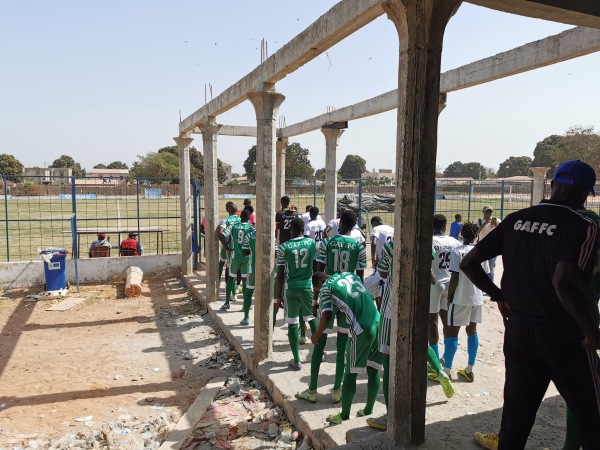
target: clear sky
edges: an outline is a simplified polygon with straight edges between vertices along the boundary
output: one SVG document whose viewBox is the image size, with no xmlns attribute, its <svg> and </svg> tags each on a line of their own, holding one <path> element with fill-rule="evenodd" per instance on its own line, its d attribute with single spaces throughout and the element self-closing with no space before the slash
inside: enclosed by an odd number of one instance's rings
<svg viewBox="0 0 600 450">
<path fill-rule="evenodd" d="M 309 0 L 301 2 L 266 0 L 255 2 L 235 0 L 226 2 L 137 0 L 93 2 L 77 0 L 0 0 L 0 153 L 14 154 L 26 167 L 47 165 L 64 153 L 71 156 L 89 170 L 96 164 L 120 160 L 130 165 L 140 155 L 174 144 L 172 138 L 178 134 L 179 110 L 184 118 L 204 105 L 206 84 L 211 83 L 214 97 L 260 64 L 260 41 L 266 38 L 270 55 L 304 29 L 337 2 L 333 0 Z M 595 54 L 447 95 L 447 107 L 440 116 L 437 166 L 443 168 L 455 161 L 476 161 L 495 169 L 509 156 L 533 156 L 534 144 L 550 134 L 560 134 L 573 125 L 600 125 L 600 92 L 597 88 L 600 55 Z M 394 26 L 384 15 L 278 83 L 276 89 L 287 97 L 279 111 L 289 125 L 326 112 L 329 106 L 340 108 L 397 88 L 398 40 Z M 443 71 L 561 32 L 570 26 L 505 14 L 464 3 L 447 27 L 444 49 Z M 368 169 L 395 167 L 396 111 L 373 117 L 352 122 L 340 140 L 338 167 L 349 153 L 365 157 Z M 242 164 L 253 142 L 251 138 L 219 137 L 219 158 L 232 165 L 234 172 L 243 172 Z M 325 142 L 320 130 L 293 139 L 309 149 L 314 169 L 323 167 Z M 221 124 L 255 125 L 255 115 L 248 101 L 217 118 Z M 201 150 L 202 146 L 199 134 L 193 144 Z"/>
</svg>

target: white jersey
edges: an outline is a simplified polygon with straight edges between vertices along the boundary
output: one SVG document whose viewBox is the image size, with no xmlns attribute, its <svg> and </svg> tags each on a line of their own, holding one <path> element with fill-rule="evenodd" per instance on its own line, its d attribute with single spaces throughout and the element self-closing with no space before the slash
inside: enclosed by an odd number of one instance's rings
<svg viewBox="0 0 600 450">
<path fill-rule="evenodd" d="M 451 251 L 449 271 L 459 273 L 459 277 L 458 284 L 455 291 L 453 299 L 453 303 L 457 305 L 474 306 L 483 305 L 483 298 L 482 291 L 476 287 L 466 275 L 460 271 L 460 264 L 462 260 L 475 246 L 470 244 L 468 245 L 461 245 L 455 248 Z M 484 261 L 481 265 L 486 273 L 489 271 L 488 261 Z"/>
<path fill-rule="evenodd" d="M 306 226 L 305 224 L 304 232 L 304 236 L 309 238 L 315 241 L 316 247 L 318 249 L 322 240 L 326 237 L 325 232 L 326 225 L 324 221 L 319 218 L 310 221 Z M 316 258 L 316 251 L 314 260 Z"/>
<path fill-rule="evenodd" d="M 310 213 L 308 212 L 305 213 L 300 216 L 300 218 L 304 221 L 305 227 L 310 221 Z M 317 215 L 317 220 L 322 220 L 322 217 L 319 215 Z"/>
<path fill-rule="evenodd" d="M 433 259 L 431 265 L 432 272 L 436 283 L 447 283 L 450 279 L 450 275 L 449 270 L 451 251 L 462 244 L 456 239 L 450 236 L 442 234 L 443 235 L 433 235 L 433 242 L 432 244 L 434 252 Z"/>
<path fill-rule="evenodd" d="M 373 228 L 371 234 L 371 245 L 376 245 L 375 250 L 376 260 L 379 260 L 381 257 L 381 250 L 385 242 L 393 240 L 394 234 L 394 228 L 387 225 L 383 224 Z"/>
<path fill-rule="evenodd" d="M 360 244 L 364 244 L 366 240 L 366 238 L 363 232 L 360 227 L 359 228 L 356 224 L 352 230 L 351 229 L 350 236 L 353 238 Z"/>
<path fill-rule="evenodd" d="M 333 236 L 334 236 L 338 234 L 340 221 L 340 218 L 338 218 L 330 221 L 328 225 L 331 229 L 331 233 L 328 235 Z"/>
</svg>

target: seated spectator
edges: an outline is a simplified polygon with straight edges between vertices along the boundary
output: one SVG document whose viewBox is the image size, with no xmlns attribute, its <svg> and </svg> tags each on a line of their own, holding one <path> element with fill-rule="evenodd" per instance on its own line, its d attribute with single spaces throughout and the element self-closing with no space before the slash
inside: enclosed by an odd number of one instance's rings
<svg viewBox="0 0 600 450">
<path fill-rule="evenodd" d="M 90 246 L 90 249 L 89 256 L 92 257 L 91 250 L 95 247 L 105 246 L 106 247 L 111 248 L 111 245 L 109 239 L 105 233 L 99 233 L 97 234 L 98 240 L 93 241 Z"/>
<path fill-rule="evenodd" d="M 139 256 L 143 254 L 143 249 L 139 243 L 136 238 L 137 234 L 132 232 L 128 233 L 128 238 L 123 240 L 120 245 L 120 256 Z"/>
</svg>

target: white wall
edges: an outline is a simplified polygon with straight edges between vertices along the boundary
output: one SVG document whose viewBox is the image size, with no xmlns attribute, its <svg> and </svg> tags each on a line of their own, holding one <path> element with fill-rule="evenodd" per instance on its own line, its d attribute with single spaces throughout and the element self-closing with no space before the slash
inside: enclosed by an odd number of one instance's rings
<svg viewBox="0 0 600 450">
<path fill-rule="evenodd" d="M 173 272 L 179 274 L 181 267 L 181 254 L 172 255 L 152 255 L 137 257 L 118 257 L 83 259 L 78 261 L 79 283 L 97 283 L 113 279 L 124 278 L 124 273 L 127 267 L 134 265 L 139 267 L 147 274 L 152 274 Z M 43 288 L 45 281 L 43 262 L 39 261 L 17 262 L 0 263 L 0 289 L 39 287 Z M 76 281 L 74 259 L 67 259 L 67 280 L 74 286 Z"/>
</svg>

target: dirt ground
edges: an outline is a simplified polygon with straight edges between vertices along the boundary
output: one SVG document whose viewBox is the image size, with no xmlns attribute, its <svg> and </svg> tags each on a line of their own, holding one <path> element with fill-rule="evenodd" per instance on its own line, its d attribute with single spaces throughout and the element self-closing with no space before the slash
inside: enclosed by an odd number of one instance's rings
<svg viewBox="0 0 600 450">
<path fill-rule="evenodd" d="M 27 301 L 26 295 L 37 292 L 14 291 L 0 299 L 0 448 L 18 448 L 25 441 L 85 433 L 120 421 L 122 426 L 134 427 L 147 424 L 146 428 L 157 436 L 157 429 L 172 426 L 194 400 L 202 387 L 214 376 L 231 376 L 239 367 L 216 364 L 209 359 L 225 342 L 208 315 L 197 315 L 185 289 L 178 279 L 152 278 L 144 281 L 142 297 L 128 299 L 124 297 L 123 283 L 83 286 L 78 294 L 72 288 L 69 296 L 86 298 L 84 302 L 67 311 L 45 311 L 48 306 L 59 301 Z"/>
</svg>

